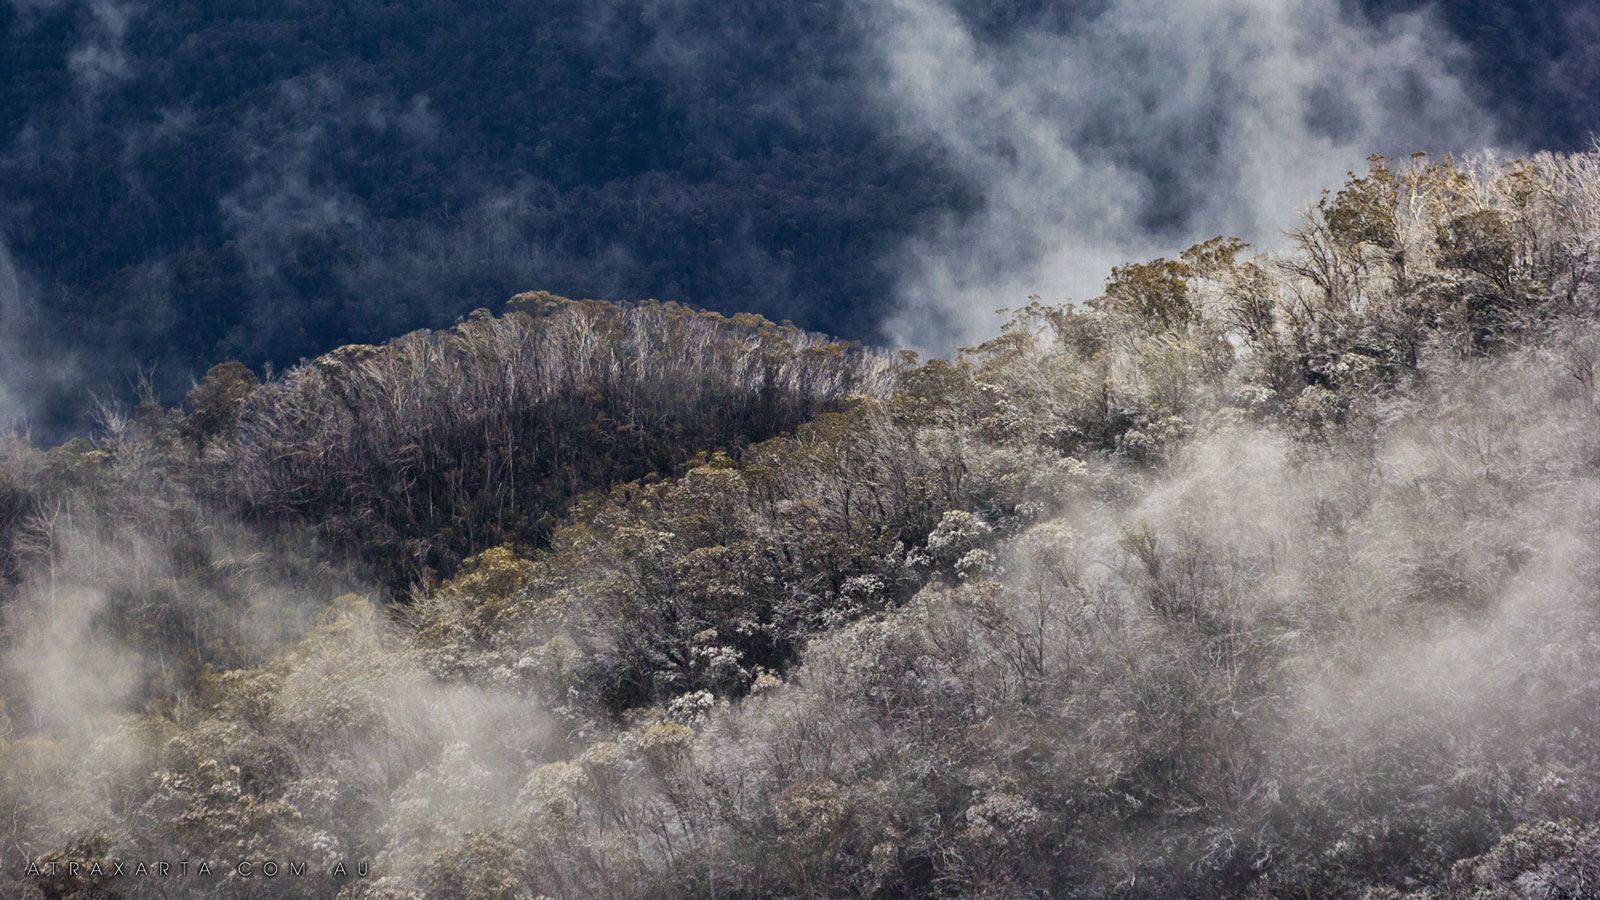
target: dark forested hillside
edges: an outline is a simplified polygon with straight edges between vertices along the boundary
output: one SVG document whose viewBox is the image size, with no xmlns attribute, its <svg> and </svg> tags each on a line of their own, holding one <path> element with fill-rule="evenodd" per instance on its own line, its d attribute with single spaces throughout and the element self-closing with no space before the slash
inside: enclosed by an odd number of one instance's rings
<svg viewBox="0 0 1600 900">
<path fill-rule="evenodd" d="M 181 704 L 203 666 L 235 666 L 276 643 L 280 629 L 300 627 L 305 604 L 286 598 L 269 583 L 297 592 L 327 590 L 327 585 L 371 585 L 392 601 L 456 572 L 463 558 L 505 545 L 530 554 L 544 547 L 572 505 L 619 483 L 660 480 L 715 453 L 722 459 L 846 405 L 850 396 L 887 390 L 889 366 L 877 356 L 745 313 L 729 318 L 672 304 L 575 302 L 540 292 L 518 295 L 498 318 L 481 309 L 447 332 L 415 332 L 381 346 L 348 345 L 263 384 L 238 362 L 215 366 L 175 410 L 147 401 L 133 416 L 102 407 L 97 441 L 76 440 L 43 453 L 12 437 L 0 467 L 0 598 L 10 604 L 58 560 L 107 594 L 109 620 L 90 627 L 112 627 L 142 652 L 158 654 L 161 672 L 137 672 L 129 688 L 142 704 Z M 54 714 L 11 697 L 10 710 L 55 723 Z"/>
<path fill-rule="evenodd" d="M 953 164 L 941 137 L 899 127 L 895 105 L 881 97 L 883 27 L 872 11 L 832 0 L 813 3 L 311 3 L 12 0 L 0 5 L 0 310 L 8 336 L 0 346 L 1 417 L 26 414 L 37 432 L 54 438 L 85 427 L 86 392 L 127 397 L 140 372 L 171 403 L 210 365 L 235 357 L 259 372 L 350 342 L 374 342 L 416 327 L 444 327 L 471 310 L 535 284 L 564 295 L 681 301 L 730 313 L 746 310 L 871 343 L 900 299 L 901 251 L 1000 200 L 980 174 Z M 1441 16 L 1471 56 L 1456 67 L 1518 144 L 1578 150 L 1593 126 L 1595 19 L 1582 4 L 1440 4 Z M 1205 190 L 1176 159 L 1199 153 L 1198 172 L 1228 168 L 1203 121 L 1146 144 L 1118 137 L 1126 127 L 1109 120 L 1089 137 L 1160 188 L 1137 218 L 1164 240 L 1187 219 Z M 948 13 L 997 61 L 1029 54 L 1029 35 L 1094 34 L 1123 26 L 1098 21 L 1105 7 L 1036 0 L 949 3 Z M 1337 103 L 1322 110 L 1321 86 L 1304 98 L 1306 116 L 1337 123 L 1352 114 Z M 1026 134 L 987 135 L 1002 166 Z M 1376 22 L 1417 5 L 1367 2 Z M 1020 239 L 1011 251 L 1025 258 L 1046 250 Z M 1116 60 L 1141 72 L 1140 52 Z M 1148 18 L 1129 8 L 1116 21 Z"/>
<path fill-rule="evenodd" d="M 995 338 L 948 358 L 884 357 L 748 316 L 520 294 L 502 314 L 475 313 L 454 328 L 339 349 L 262 381 L 236 363 L 213 368 L 179 408 L 101 406 L 95 435 L 45 452 L 15 438 L 1 448 L 0 895 L 22 898 L 724 898 L 923 898 L 1576 900 L 1600 880 L 1600 218 L 1600 154 L 1372 162 L 1304 214 L 1280 253 L 1217 237 L 1169 258 L 1118 265 L 1090 303 L 1014 309 Z"/>
<path fill-rule="evenodd" d="M 191 413 L 177 428 L 202 452 L 201 467 L 214 499 L 264 523 L 310 527 L 337 548 L 363 557 L 380 580 L 397 591 L 432 573 L 450 573 L 462 558 L 500 544 L 542 547 L 574 499 L 614 484 L 669 475 L 698 453 L 733 453 L 843 406 L 849 396 L 885 390 L 888 366 L 876 356 L 744 313 L 733 317 L 655 302 L 627 308 L 536 293 L 515 297 L 502 318 L 481 310 L 447 333 L 418 333 L 381 347 L 347 346 L 262 387 L 236 382 L 238 368 L 218 367 L 190 396 Z"/>
</svg>

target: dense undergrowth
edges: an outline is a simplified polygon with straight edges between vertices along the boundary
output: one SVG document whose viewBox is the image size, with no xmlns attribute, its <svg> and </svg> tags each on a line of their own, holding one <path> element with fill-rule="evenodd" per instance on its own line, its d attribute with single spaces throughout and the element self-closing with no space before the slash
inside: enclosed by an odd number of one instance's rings
<svg viewBox="0 0 1600 900">
<path fill-rule="evenodd" d="M 1313 208 L 1280 256 L 1219 239 L 1167 260 L 1116 268 L 1103 295 L 1081 308 L 1028 305 L 993 340 L 949 360 L 883 359 L 748 319 L 525 297 L 505 316 L 333 354 L 258 387 L 242 368 L 215 370 L 180 413 L 111 414 L 98 444 L 7 451 L 0 505 L 6 551 L 9 733 L 0 747 L 0 888 L 16 896 L 673 897 L 1585 897 L 1600 889 L 1600 603 L 1600 320 L 1600 156 L 1542 156 L 1510 163 L 1378 162 Z M 89 875 L 92 860 L 305 860 L 307 877 L 161 880 Z M 364 575 L 411 593 L 378 604 L 346 591 Z M 80 861 L 73 878 L 22 874 L 29 861 Z M 339 859 L 372 861 L 368 877 L 327 875 Z"/>
</svg>

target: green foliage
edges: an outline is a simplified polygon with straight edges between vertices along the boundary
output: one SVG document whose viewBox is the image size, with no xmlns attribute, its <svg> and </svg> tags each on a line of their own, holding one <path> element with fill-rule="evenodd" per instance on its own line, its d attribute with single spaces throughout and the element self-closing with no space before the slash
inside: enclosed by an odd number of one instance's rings
<svg viewBox="0 0 1600 900">
<path fill-rule="evenodd" d="M 442 849 L 432 863 L 429 881 L 433 891 L 466 900 L 513 900 L 521 883 L 520 872 L 526 865 L 526 854 L 510 836 L 495 832 L 473 834 L 460 845 Z"/>
<path fill-rule="evenodd" d="M 1187 279 L 1191 270 L 1185 262 L 1157 259 L 1145 264 L 1130 264 L 1114 268 L 1103 296 L 1096 304 L 1095 309 L 1122 314 L 1141 326 L 1157 329 L 1173 329 L 1185 327 L 1195 318 L 1196 312 L 1190 300 Z"/>
<path fill-rule="evenodd" d="M 1340 246 L 1348 251 L 1358 251 L 1364 243 L 1383 250 L 1396 250 L 1400 240 L 1396 206 L 1398 185 L 1395 174 L 1384 157 L 1375 155 L 1369 159 L 1370 166 L 1367 175 L 1359 177 L 1350 172 L 1350 180 L 1331 199 L 1325 194 L 1318 204 L 1317 211 Z"/>
<path fill-rule="evenodd" d="M 851 813 L 847 791 L 831 781 L 821 780 L 790 786 L 772 800 L 777 831 L 781 836 L 783 849 L 791 861 L 796 893 L 802 896 L 823 896 L 813 885 L 821 872 L 832 867 L 848 826 Z"/>
<path fill-rule="evenodd" d="M 206 443 L 220 436 L 231 437 L 236 430 L 245 404 L 260 382 L 249 368 L 233 360 L 215 365 L 188 394 L 184 404 L 189 414 L 182 420 L 181 433 L 200 450 Z"/>
</svg>

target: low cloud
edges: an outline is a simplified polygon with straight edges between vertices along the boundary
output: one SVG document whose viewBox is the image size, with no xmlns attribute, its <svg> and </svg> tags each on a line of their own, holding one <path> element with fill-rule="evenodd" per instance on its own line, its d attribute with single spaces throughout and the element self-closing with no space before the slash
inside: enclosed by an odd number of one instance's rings
<svg viewBox="0 0 1600 900">
<path fill-rule="evenodd" d="M 4 242 L 0 240 L 0 435 L 27 430 L 38 412 L 36 405 L 39 400 L 79 382 L 81 374 L 75 353 L 60 347 L 41 348 L 37 340 L 42 328 L 38 293 L 27 273 L 18 268 Z"/>
<path fill-rule="evenodd" d="M 112 84 L 128 79 L 133 73 L 133 67 L 124 48 L 124 41 L 131 22 L 140 9 L 132 4 L 120 4 L 107 0 L 93 0 L 88 4 L 93 24 L 88 30 L 85 41 L 68 54 L 68 66 L 82 92 L 89 98 L 93 98 Z"/>
<path fill-rule="evenodd" d="M 1110 266 L 1143 256 L 1170 254 L 1222 232 L 1273 246 L 1290 210 L 1302 207 L 1373 153 L 1480 150 L 1497 142 L 1495 122 L 1476 102 L 1462 73 L 1467 53 L 1425 14 L 1396 15 L 1377 25 L 1329 0 L 1286 6 L 1261 0 L 1114 0 L 1096 15 L 1061 27 L 1022 27 L 1010 33 L 984 29 L 945 0 L 883 0 L 865 12 L 881 66 L 876 99 L 905 137 L 938 146 L 980 190 L 984 206 L 971 218 L 953 218 L 900 248 L 892 262 L 900 273 L 899 303 L 885 331 L 902 343 L 940 352 L 995 331 L 994 308 L 1017 305 L 1033 294 L 1078 301 L 1097 295 Z"/>
</svg>

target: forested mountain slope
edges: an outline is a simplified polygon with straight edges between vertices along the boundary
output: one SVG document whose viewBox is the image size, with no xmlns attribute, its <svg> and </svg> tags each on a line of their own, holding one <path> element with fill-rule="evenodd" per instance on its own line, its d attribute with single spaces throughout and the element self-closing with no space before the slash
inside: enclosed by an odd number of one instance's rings
<svg viewBox="0 0 1600 900">
<path fill-rule="evenodd" d="M 217 423 L 197 431 L 195 414 L 178 427 L 207 448 L 200 464 L 218 498 L 242 506 L 253 519 L 307 522 L 334 543 L 374 560 L 387 584 L 401 589 L 425 571 L 450 570 L 463 556 L 504 542 L 540 547 L 574 498 L 617 482 L 667 474 L 695 453 L 718 447 L 734 452 L 840 406 L 852 393 L 885 391 L 889 372 L 885 361 L 854 346 L 822 339 L 745 313 L 732 318 L 656 302 L 627 307 L 529 294 L 514 298 L 501 318 L 482 311 L 447 333 L 415 333 L 383 347 L 347 346 L 240 398 L 224 391 Z M 195 396 L 198 413 L 212 412 L 205 382 Z"/>
<path fill-rule="evenodd" d="M 0 885 L 16 896 L 552 897 L 1587 897 L 1600 880 L 1600 534 L 1600 155 L 1493 162 L 1379 161 L 1316 206 L 1277 257 L 1219 238 L 1171 259 L 1120 266 L 1086 307 L 1015 310 L 1002 336 L 947 360 L 881 359 L 752 319 L 524 296 L 506 315 L 330 355 L 256 387 L 238 370 L 214 371 L 181 412 L 148 408 L 92 445 L 6 454 L 8 733 L 0 747 Z M 305 876 L 145 879 L 92 874 L 94 860 L 305 861 Z M 375 575 L 414 588 L 403 598 L 330 597 Z"/>
<path fill-rule="evenodd" d="M 95 444 L 80 439 L 43 453 L 12 439 L 0 477 L 5 516 L 0 522 L 0 592 L 10 598 L 38 587 L 29 579 L 48 570 L 50 581 L 86 579 L 88 591 L 105 593 L 103 614 L 121 638 L 160 658 L 159 672 L 130 672 L 128 690 L 142 702 L 184 703 L 200 666 L 236 666 L 298 625 L 306 604 L 287 601 L 270 584 L 311 592 L 349 582 L 351 568 L 390 598 L 454 572 L 463 557 L 503 544 L 535 552 L 575 500 L 618 482 L 660 478 L 715 448 L 734 452 L 845 404 L 854 393 L 887 390 L 889 367 L 877 356 L 747 314 L 728 318 L 669 304 L 617 305 L 531 293 L 515 297 L 500 318 L 482 311 L 447 332 L 416 332 L 381 346 L 347 346 L 263 384 L 236 362 L 218 366 L 193 389 L 183 410 L 166 411 L 148 401 L 133 416 L 103 408 L 104 435 Z M 55 716 L 12 701 L 13 713 Z"/>
</svg>

